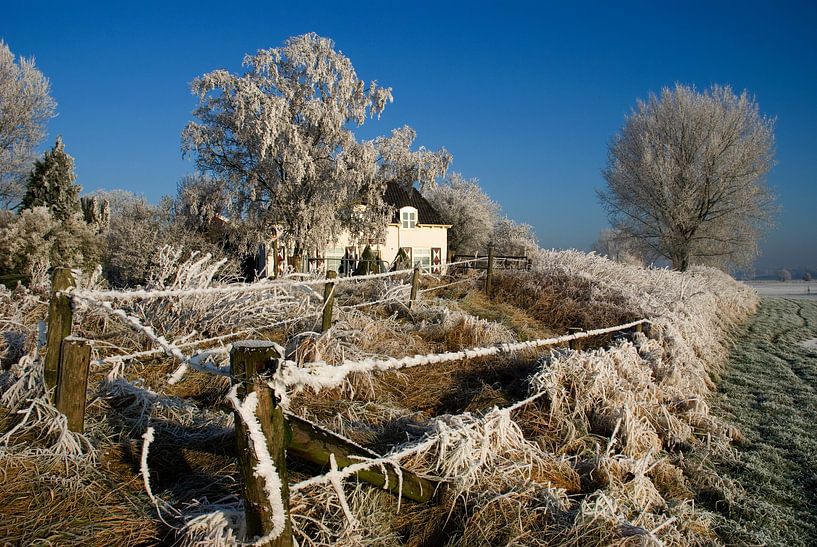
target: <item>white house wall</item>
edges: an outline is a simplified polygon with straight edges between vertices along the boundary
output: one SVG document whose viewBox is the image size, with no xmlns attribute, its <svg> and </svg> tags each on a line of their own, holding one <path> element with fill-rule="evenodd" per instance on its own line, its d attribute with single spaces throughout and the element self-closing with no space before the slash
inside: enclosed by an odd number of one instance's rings
<svg viewBox="0 0 817 547">
<path fill-rule="evenodd" d="M 380 259 L 389 263 L 393 262 L 401 247 L 407 247 L 412 249 L 412 256 L 415 256 L 414 249 L 429 249 L 437 248 L 441 249 L 441 265 L 448 263 L 447 248 L 447 226 L 426 226 L 420 225 L 412 229 L 405 229 L 395 223 L 387 226 L 385 241 L 381 243 L 371 245 L 373 250 L 380 250 Z M 358 259 L 366 245 L 353 243 L 347 232 L 343 232 L 335 243 L 326 247 L 324 251 L 324 257 L 328 258 L 334 254 L 336 259 L 339 252 L 341 257 L 345 249 L 349 247 L 356 247 Z M 267 272 L 272 272 L 272 249 L 269 245 L 267 260 Z M 289 253 L 284 252 L 284 261 Z"/>
<path fill-rule="evenodd" d="M 401 247 L 420 248 L 424 249 L 441 248 L 442 264 L 446 264 L 448 260 L 447 253 L 447 226 L 419 226 L 413 229 L 404 229 L 396 224 L 389 224 L 386 230 L 385 242 L 371 245 L 373 250 L 379 250 L 381 259 L 390 263 L 394 261 Z M 348 247 L 357 247 L 359 256 L 365 247 L 365 243 L 356 245 L 350 240 L 349 234 L 344 232 L 335 244 L 327 246 L 327 254 L 333 249 L 340 249 Z"/>
<path fill-rule="evenodd" d="M 395 258 L 401 247 L 420 248 L 441 248 L 442 252 L 442 264 L 448 263 L 447 254 L 447 227 L 441 226 L 422 226 L 412 229 L 404 229 L 397 225 L 389 225 L 387 229 L 386 245 L 384 246 L 383 255 L 391 257 L 387 260 L 391 261 Z"/>
</svg>

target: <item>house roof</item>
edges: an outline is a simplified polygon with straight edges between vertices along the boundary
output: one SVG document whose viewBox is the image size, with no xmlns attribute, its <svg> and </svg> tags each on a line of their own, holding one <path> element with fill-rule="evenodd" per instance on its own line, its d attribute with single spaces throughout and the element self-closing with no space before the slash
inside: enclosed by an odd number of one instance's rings
<svg viewBox="0 0 817 547">
<path fill-rule="evenodd" d="M 406 188 L 405 185 L 394 182 L 388 182 L 384 196 L 384 201 L 395 208 L 392 218 L 392 223 L 400 224 L 399 212 L 400 208 L 408 206 L 416 208 L 418 212 L 418 217 L 417 222 L 421 225 L 448 225 L 440 215 L 422 195 L 415 187 Z"/>
</svg>

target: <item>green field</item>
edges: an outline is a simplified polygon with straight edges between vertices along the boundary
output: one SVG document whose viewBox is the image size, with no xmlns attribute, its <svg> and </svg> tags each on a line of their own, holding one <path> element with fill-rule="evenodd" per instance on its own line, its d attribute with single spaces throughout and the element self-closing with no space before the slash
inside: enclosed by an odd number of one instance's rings
<svg viewBox="0 0 817 547">
<path fill-rule="evenodd" d="M 764 298 L 757 314 L 736 338 L 728 366 L 719 383 L 719 390 L 713 402 L 713 412 L 740 429 L 746 439 L 738 445 L 735 455 L 717 459 L 717 471 L 726 481 L 722 498 L 706 503 L 725 518 L 719 522 L 718 531 L 724 541 L 733 544 L 817 545 L 817 352 L 801 346 L 800 342 L 817 337 L 817 301 L 783 298 Z"/>
</svg>

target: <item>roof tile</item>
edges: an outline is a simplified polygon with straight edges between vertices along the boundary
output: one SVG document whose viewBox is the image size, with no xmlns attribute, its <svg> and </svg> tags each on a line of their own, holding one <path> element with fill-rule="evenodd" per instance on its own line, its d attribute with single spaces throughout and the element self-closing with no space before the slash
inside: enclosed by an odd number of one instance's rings
<svg viewBox="0 0 817 547">
<path fill-rule="evenodd" d="M 412 186 L 408 188 L 402 184 L 394 182 L 388 182 L 384 196 L 385 202 L 391 205 L 395 208 L 391 222 L 399 224 L 399 209 L 403 207 L 410 206 L 416 208 L 418 212 L 418 224 L 423 225 L 447 225 L 441 216 L 421 194 L 417 189 Z"/>
</svg>

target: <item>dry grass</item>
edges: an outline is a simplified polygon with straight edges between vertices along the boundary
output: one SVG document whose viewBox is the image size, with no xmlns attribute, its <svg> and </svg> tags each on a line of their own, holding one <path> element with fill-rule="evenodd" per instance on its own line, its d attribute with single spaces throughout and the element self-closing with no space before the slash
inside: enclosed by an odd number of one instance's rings
<svg viewBox="0 0 817 547">
<path fill-rule="evenodd" d="M 536 318 L 537 322 L 552 332 L 566 332 L 569 327 L 585 329 L 598 328 L 598 325 L 612 325 L 625 323 L 640 318 L 626 303 L 621 295 L 610 295 L 602 299 L 597 296 L 597 284 L 591 280 L 575 276 L 571 272 L 563 271 L 553 272 L 531 271 L 506 272 L 497 272 L 494 282 L 495 299 L 522 310 L 530 317 Z"/>
<path fill-rule="evenodd" d="M 557 331 L 549 327 L 545 320 L 531 314 L 524 309 L 507 302 L 502 295 L 497 295 L 494 299 L 490 299 L 481 291 L 474 291 L 467 294 L 461 299 L 457 301 L 457 306 L 465 312 L 482 319 L 503 325 L 512 331 L 520 341 L 546 338 L 558 332 L 563 334 L 564 330 Z"/>
<path fill-rule="evenodd" d="M 446 484 L 432 503 L 417 505 L 403 500 L 398 513 L 395 497 L 348 480 L 343 488 L 357 522 L 348 523 L 332 488 L 311 488 L 292 497 L 292 515 L 300 544 L 322 545 L 651 544 L 709 544 L 716 541 L 709 514 L 692 503 L 703 482 L 689 462 L 727 445 L 731 430 L 710 416 L 707 402 L 714 374 L 721 370 L 728 332 L 753 312 L 757 298 L 717 271 L 699 270 L 686 275 L 663 271 L 638 270 L 577 252 L 542 252 L 532 272 L 501 273 L 495 278 L 496 298 L 489 300 L 470 284 L 447 287 L 423 297 L 411 310 L 397 302 L 337 311 L 334 326 L 326 333 L 306 335 L 313 353 L 329 363 L 373 357 L 401 356 L 544 337 L 575 327 L 598 328 L 648 316 L 654 321 L 650 333 L 631 342 L 606 338 L 586 348 L 611 345 L 609 350 L 574 352 L 558 348 L 544 358 L 534 353 L 473 360 L 350 379 L 345 387 L 316 394 L 306 391 L 292 397 L 291 409 L 378 451 L 444 431 L 447 441 L 403 462 L 406 467 Z M 233 543 L 238 486 L 231 450 L 232 418 L 223 405 L 227 381 L 191 372 L 175 387 L 164 382 L 176 365 L 164 358 L 126 365 L 123 379 L 100 367 L 92 376 L 87 426 L 97 464 L 76 464 L 64 483 L 50 478 L 56 471 L 47 464 L 60 456 L 52 437 L 42 438 L 39 453 L 26 451 L 30 437 L 18 435 L 2 448 L 4 479 L 0 502 L 36 519 L 38 513 L 55 517 L 53 528 L 38 525 L 22 536 L 8 528 L 13 541 L 44 539 L 58 529 L 60 544 L 84 544 L 97 523 L 107 523 L 103 543 L 210 542 Z M 198 302 L 193 315 L 180 304 L 132 309 L 147 321 L 167 323 L 167 336 L 184 337 L 184 322 L 201 320 L 208 335 L 228 332 L 245 316 L 216 313 L 237 308 L 235 302 Z M 80 316 L 84 332 L 115 348 L 143 349 L 145 340 L 90 312 Z M 182 514 L 163 513 L 164 524 L 142 489 L 138 466 L 142 433 L 149 422 L 157 431 L 148 459 L 154 493 Z M 339 289 L 338 301 L 346 305 L 405 293 L 405 284 L 369 283 L 358 293 Z M 280 315 L 268 313 L 252 327 L 282 345 L 297 346 L 292 336 L 314 328 L 314 318 L 280 329 L 263 328 Z M 539 390 L 547 395 L 512 414 L 495 411 Z M 27 347 L 44 304 L 35 302 L 25 318 Z M 173 530 L 195 515 L 221 509 L 221 516 L 200 518 L 185 529 Z M 294 479 L 317 471 L 292 460 Z M 0 381 L 5 391 L 20 374 L 19 366 Z M 316 306 L 314 296 L 302 295 L 302 306 Z M 6 487 L 13 478 L 26 486 Z M 164 279 L 184 279 L 164 271 Z M 28 506 L 18 507 L 26 494 Z"/>
<path fill-rule="evenodd" d="M 97 470 L 92 466 L 83 466 L 78 469 L 66 468 L 63 462 L 34 458 L 7 458 L 3 462 L 3 487 L 0 496 L 0 535 L 8 544 L 29 545 L 34 543 L 58 545 L 149 545 L 158 543 L 164 534 L 164 526 L 155 521 L 150 504 L 145 502 L 140 481 L 132 476 L 128 479 L 104 466 Z"/>
</svg>

